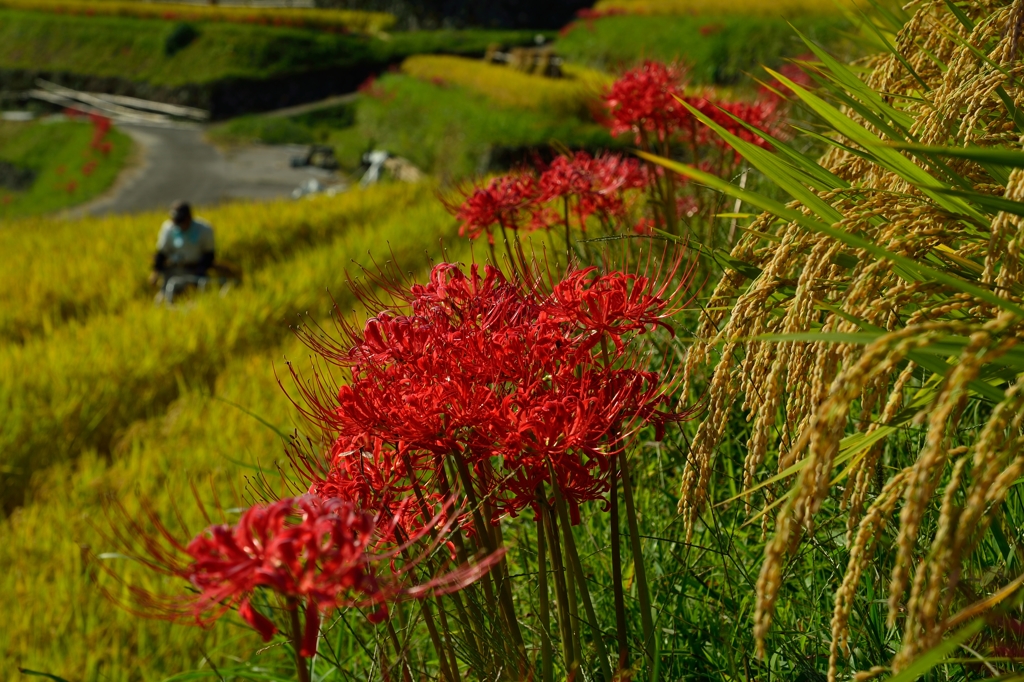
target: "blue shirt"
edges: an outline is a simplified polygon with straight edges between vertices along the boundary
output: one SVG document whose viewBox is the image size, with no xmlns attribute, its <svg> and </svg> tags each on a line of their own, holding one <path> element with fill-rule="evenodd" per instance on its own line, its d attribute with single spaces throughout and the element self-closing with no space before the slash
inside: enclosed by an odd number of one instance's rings
<svg viewBox="0 0 1024 682">
<path fill-rule="evenodd" d="M 166 256 L 166 275 L 171 276 L 190 273 L 201 261 L 203 253 L 214 251 L 214 239 L 213 230 L 209 223 L 201 219 L 193 218 L 188 229 L 183 230 L 171 220 L 165 221 L 161 227 L 157 242 L 156 250 Z"/>
</svg>

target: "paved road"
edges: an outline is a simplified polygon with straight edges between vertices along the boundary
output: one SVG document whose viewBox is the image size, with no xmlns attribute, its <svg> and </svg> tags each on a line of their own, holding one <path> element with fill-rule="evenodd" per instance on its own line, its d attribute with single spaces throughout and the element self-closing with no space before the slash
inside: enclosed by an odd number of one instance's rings
<svg viewBox="0 0 1024 682">
<path fill-rule="evenodd" d="M 198 206 L 211 205 L 234 199 L 270 199 L 290 195 L 293 190 L 306 180 L 315 178 L 324 184 L 333 184 L 339 180 L 332 174 L 320 169 L 291 168 L 288 161 L 305 150 L 302 146 L 279 146 L 252 145 L 223 152 L 204 140 L 202 128 L 196 127 L 161 128 L 129 124 L 118 124 L 118 128 L 133 138 L 139 150 L 135 166 L 125 171 L 111 190 L 99 198 L 68 212 L 69 217 L 133 212 L 164 208 L 177 199 L 187 200 Z"/>
</svg>

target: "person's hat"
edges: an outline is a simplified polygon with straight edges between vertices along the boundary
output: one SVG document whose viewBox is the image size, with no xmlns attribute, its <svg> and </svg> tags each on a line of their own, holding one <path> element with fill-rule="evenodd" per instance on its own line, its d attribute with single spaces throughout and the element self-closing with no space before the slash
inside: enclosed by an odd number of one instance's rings
<svg viewBox="0 0 1024 682">
<path fill-rule="evenodd" d="M 175 222 L 191 218 L 191 207 L 187 202 L 181 201 L 176 201 L 171 205 L 170 212 L 170 219 Z"/>
</svg>

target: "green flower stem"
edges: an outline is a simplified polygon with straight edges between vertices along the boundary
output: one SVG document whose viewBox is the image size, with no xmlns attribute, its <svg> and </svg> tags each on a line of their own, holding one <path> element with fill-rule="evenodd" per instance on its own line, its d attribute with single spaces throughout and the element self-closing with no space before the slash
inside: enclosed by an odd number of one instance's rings
<svg viewBox="0 0 1024 682">
<path fill-rule="evenodd" d="M 611 682 L 612 678 L 607 651 L 603 639 L 584 574 L 582 568 L 565 504 L 557 487 L 554 487 L 555 502 L 565 540 L 566 553 L 570 570 L 575 582 L 578 586 L 597 651 L 599 665 L 603 676 L 606 682 Z"/>
<path fill-rule="evenodd" d="M 569 200 L 567 196 L 563 198 L 563 207 L 566 247 L 567 263 L 571 263 L 572 257 L 573 246 L 572 246 L 570 225 L 569 212 Z"/>
<path fill-rule="evenodd" d="M 303 632 L 298 611 L 298 601 L 293 597 L 288 597 L 286 609 L 289 615 L 291 627 L 291 636 L 294 652 L 297 678 L 298 682 L 310 682 L 310 677 L 309 672 L 305 658 L 300 654 L 303 636 Z"/>
<path fill-rule="evenodd" d="M 541 635 L 541 682 L 553 682 L 553 657 L 549 626 L 550 618 L 550 608 L 548 588 L 547 561 L 547 545 L 545 535 L 545 526 L 542 518 L 537 524 L 538 550 L 538 578 L 539 600 L 539 616 Z"/>
<path fill-rule="evenodd" d="M 444 641 L 449 662 L 449 670 L 452 676 L 452 682 L 457 682 L 461 679 L 452 636 L 452 630 L 449 624 L 447 616 L 442 599 L 440 596 L 434 598 L 438 608 L 438 615 L 441 627 L 441 631 L 444 635 Z M 467 640 L 475 646 L 475 639 L 470 632 Z"/>
<path fill-rule="evenodd" d="M 583 663 L 580 620 L 576 589 L 575 574 L 568 559 L 567 549 L 564 545 L 564 539 L 559 539 L 558 564 L 559 570 L 565 577 L 564 581 L 568 615 L 568 626 L 572 648 L 572 666 L 571 671 L 576 669 Z M 549 504 L 548 511 L 552 526 L 552 532 L 551 537 L 558 539 L 560 535 L 559 530 L 561 523 L 554 509 Z"/>
<path fill-rule="evenodd" d="M 643 649 L 645 654 L 650 660 L 651 656 L 650 650 L 654 642 L 654 628 L 651 603 L 643 558 L 636 511 L 629 474 L 628 464 L 624 449 L 619 451 L 619 464 L 622 474 L 623 488 L 627 522 L 629 530 L 631 548 L 638 595 L 641 611 L 641 622 L 644 638 Z"/>
<path fill-rule="evenodd" d="M 469 478 L 468 470 L 463 460 L 457 453 L 453 453 L 452 458 L 456 475 L 461 481 L 471 508 L 471 514 L 477 534 L 474 544 L 477 544 L 477 551 L 483 549 L 487 552 L 489 543 L 485 541 L 489 536 L 484 527 L 473 487 Z M 488 609 L 493 613 L 497 610 L 490 572 L 486 572 L 481 580 Z M 468 556 L 459 558 L 464 562 L 468 561 Z M 481 540 L 485 542 L 484 548 L 479 547 Z M 444 493 L 450 495 L 450 490 Z"/>
<path fill-rule="evenodd" d="M 412 678 L 411 673 L 407 664 L 405 653 L 391 619 L 386 619 L 387 630 L 397 656 L 398 662 L 402 669 L 403 677 L 404 682 L 412 682 Z M 308 678 L 304 682 L 309 682 Z"/>
<path fill-rule="evenodd" d="M 611 483 L 610 496 L 610 510 L 612 575 L 614 604 L 616 619 L 616 635 L 618 650 L 618 669 L 623 670 L 629 668 L 628 631 L 628 625 L 625 609 L 623 588 L 619 508 L 618 491 L 618 468 L 614 458 L 611 464 L 610 479 Z"/>
<path fill-rule="evenodd" d="M 421 599 L 420 604 L 421 608 L 431 641 L 438 656 L 441 675 L 442 679 L 452 682 L 458 682 L 458 677 L 453 674 L 448 660 L 447 651 L 442 641 L 438 631 L 427 599 Z"/>
<path fill-rule="evenodd" d="M 566 581 L 566 577 L 562 563 L 560 545 L 553 516 L 541 489 L 539 489 L 538 499 L 542 512 L 542 520 L 546 527 L 545 534 L 550 543 L 553 573 L 555 585 L 556 603 L 563 657 L 567 675 L 577 667 L 577 661 L 575 653 L 573 630 L 569 610 Z"/>
<path fill-rule="evenodd" d="M 489 667 L 493 661 L 493 648 L 487 646 L 487 639 L 484 634 L 484 627 L 485 619 L 474 597 L 479 587 L 475 584 L 471 584 L 466 590 L 470 606 L 474 617 L 470 617 L 463 603 L 461 594 L 457 591 L 451 595 L 459 613 L 460 619 L 468 631 L 468 623 L 472 624 L 472 635 L 469 639 L 473 642 L 478 658 L 482 661 L 486 661 Z M 462 535 L 461 529 L 456 528 L 452 536 L 459 562 L 465 566 L 468 562 L 468 555 Z M 442 464 L 439 468 L 439 480 L 444 498 L 450 500 L 454 498 L 445 467 Z M 489 587 L 489 575 L 485 575 L 481 581 Z M 488 600 L 489 605 L 494 603 L 492 595 Z M 483 654 L 488 651 L 488 655 Z"/>
<path fill-rule="evenodd" d="M 492 554 L 498 550 L 493 544 L 493 538 L 486 525 L 481 515 L 476 495 L 465 459 L 459 453 L 455 453 L 454 457 L 457 469 L 469 502 L 472 508 L 472 514 L 478 535 L 483 542 L 488 553 Z M 503 613 L 507 629 L 512 638 L 512 642 L 521 661 L 525 659 L 525 645 L 516 616 L 511 592 L 507 581 L 501 581 L 498 587 L 498 602 Z M 506 560 L 502 556 L 501 563 Z"/>
<path fill-rule="evenodd" d="M 454 651 L 450 651 L 451 665 L 448 664 L 449 652 L 444 645 L 435 624 L 428 600 L 420 600 L 420 606 L 431 641 L 438 656 L 441 676 L 445 680 L 452 682 L 458 682 L 456 677 L 450 672 L 455 664 L 455 658 Z M 429 509 L 422 494 L 416 477 L 412 476 L 412 486 L 425 520 L 430 518 Z M 435 528 L 430 527 L 429 531 L 433 540 L 438 541 L 438 534 Z M 414 471 L 410 459 L 407 454 L 404 459 L 409 471 Z M 396 529 L 396 537 L 405 545 L 402 532 Z M 410 577 L 416 583 L 416 572 L 414 568 L 410 568 Z M 411 563 L 407 550 L 403 550 L 403 556 Z"/>
</svg>

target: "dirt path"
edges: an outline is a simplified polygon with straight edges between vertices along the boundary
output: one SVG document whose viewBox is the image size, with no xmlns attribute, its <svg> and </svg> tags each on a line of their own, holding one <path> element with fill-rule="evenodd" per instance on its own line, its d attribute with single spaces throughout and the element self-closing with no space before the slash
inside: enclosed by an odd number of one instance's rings
<svg viewBox="0 0 1024 682">
<path fill-rule="evenodd" d="M 253 145 L 223 152 L 205 141 L 202 128 L 196 126 L 154 127 L 121 123 L 118 128 L 133 138 L 138 148 L 135 165 L 124 172 L 111 189 L 101 197 L 67 212 L 68 217 L 134 212 L 164 208 L 177 199 L 186 200 L 198 206 L 211 205 L 234 199 L 269 199 L 287 196 L 304 181 L 314 178 L 327 185 L 337 181 L 333 174 L 319 169 L 290 168 L 289 160 L 304 151 L 304 147 L 287 145 L 281 146 Z"/>
</svg>

